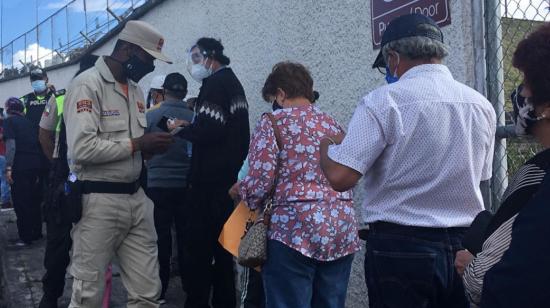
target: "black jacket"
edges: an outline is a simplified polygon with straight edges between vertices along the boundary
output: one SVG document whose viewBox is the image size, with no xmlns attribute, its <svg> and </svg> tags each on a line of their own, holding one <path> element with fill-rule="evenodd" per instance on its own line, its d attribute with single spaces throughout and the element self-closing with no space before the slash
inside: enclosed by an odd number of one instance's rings
<svg viewBox="0 0 550 308">
<path fill-rule="evenodd" d="M 231 68 L 222 68 L 203 81 L 195 107 L 195 117 L 193 123 L 180 132 L 180 136 L 192 142 L 193 147 L 192 152 L 190 182 L 193 185 L 216 183 L 226 186 L 233 184 L 237 179 L 237 174 L 247 155 L 250 139 L 248 105 L 242 85 L 235 75 Z"/>
<path fill-rule="evenodd" d="M 522 307 L 529 308 L 548 307 L 550 303 L 550 293 L 548 289 L 550 282 L 550 263 L 548 262 L 550 254 L 550 241 L 548 237 L 550 233 L 550 173 L 546 173 L 544 182 L 529 203 L 519 213 L 514 223 L 512 231 L 512 240 L 510 246 L 499 263 L 498 263 L 486 273 L 484 279 L 481 308 L 512 308 Z"/>
</svg>

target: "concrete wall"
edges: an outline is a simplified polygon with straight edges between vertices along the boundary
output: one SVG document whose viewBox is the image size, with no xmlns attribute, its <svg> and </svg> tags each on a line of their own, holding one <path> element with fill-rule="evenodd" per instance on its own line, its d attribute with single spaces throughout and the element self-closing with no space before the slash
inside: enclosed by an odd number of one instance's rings
<svg viewBox="0 0 550 308">
<path fill-rule="evenodd" d="M 274 64 L 283 60 L 301 61 L 311 70 L 315 83 L 315 87 L 321 94 L 318 106 L 331 114 L 345 126 L 349 120 L 359 99 L 368 92 L 384 82 L 383 76 L 376 70 L 370 69 L 378 50 L 373 50 L 371 45 L 370 1 L 360 0 L 260 0 L 254 1 L 232 0 L 217 1 L 205 0 L 167 0 L 141 18 L 157 27 L 166 36 L 165 51 L 175 61 L 173 65 L 158 63 L 157 70 L 145 78 L 141 83 L 145 91 L 154 73 L 182 72 L 189 80 L 190 94 L 198 94 L 199 84 L 190 78 L 185 68 L 186 51 L 200 36 L 210 36 L 222 39 L 226 53 L 231 59 L 231 65 L 243 84 L 250 104 L 252 128 L 261 113 L 269 110 L 270 106 L 261 99 L 260 91 L 266 76 Z M 452 24 L 442 29 L 452 50 L 447 62 L 455 78 L 469 85 L 474 86 L 474 49 L 472 45 L 472 28 L 471 5 L 469 1 L 451 0 Z M 348 298 L 347 307 L 366 307 L 367 298 L 363 279 L 362 252 L 356 257 Z M 30 88 L 26 79 L 0 83 L 0 100 L 4 101 L 7 96 L 25 94 Z M 75 71 L 75 66 L 49 72 L 50 80 L 60 88 L 65 87 Z M 113 45 L 113 40 L 97 50 L 95 54 L 109 54 Z M 357 190 L 359 200 L 362 191 Z"/>
</svg>

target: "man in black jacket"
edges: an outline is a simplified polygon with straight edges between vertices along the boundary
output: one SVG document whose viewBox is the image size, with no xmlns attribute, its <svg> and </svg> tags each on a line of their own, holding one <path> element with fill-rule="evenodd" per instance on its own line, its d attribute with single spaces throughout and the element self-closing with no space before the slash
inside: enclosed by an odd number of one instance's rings
<svg viewBox="0 0 550 308">
<path fill-rule="evenodd" d="M 178 121 L 175 125 L 182 125 L 183 129 L 177 135 L 192 142 L 192 151 L 190 181 L 191 188 L 190 192 L 191 200 L 188 204 L 187 219 L 184 235 L 185 253 L 183 275 L 185 289 L 188 296 L 185 308 L 209 307 L 210 287 L 214 288 L 212 301 L 213 307 L 235 307 L 235 292 L 232 256 L 220 246 L 217 240 L 223 225 L 233 210 L 233 203 L 227 192 L 236 179 L 239 169 L 247 155 L 250 137 L 248 117 L 248 106 L 243 87 L 229 66 L 230 60 L 223 53 L 223 45 L 213 38 L 201 38 L 190 51 L 188 67 L 193 78 L 202 84 L 195 107 L 195 117 L 192 122 Z"/>
</svg>

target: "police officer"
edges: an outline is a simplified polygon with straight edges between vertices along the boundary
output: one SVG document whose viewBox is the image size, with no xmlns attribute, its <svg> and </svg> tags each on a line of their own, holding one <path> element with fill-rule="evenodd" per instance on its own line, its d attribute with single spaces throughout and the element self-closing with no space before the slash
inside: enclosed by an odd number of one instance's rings
<svg viewBox="0 0 550 308">
<path fill-rule="evenodd" d="M 20 98 L 24 105 L 25 116 L 31 123 L 33 128 L 38 136 L 39 128 L 39 124 L 43 113 L 47 105 L 52 105 L 56 103 L 56 96 L 62 96 L 65 91 L 56 92 L 53 85 L 48 84 L 49 80 L 46 72 L 39 68 L 37 68 L 30 71 L 30 80 L 33 91 Z M 38 181 L 38 190 L 34 192 L 37 196 L 38 199 L 42 201 L 44 193 L 46 189 L 49 170 L 49 162 L 44 153 L 41 153 L 39 174 Z M 41 211 L 36 212 L 32 215 L 38 215 L 38 219 L 41 220 Z M 41 232 L 39 237 L 42 237 Z M 38 137 L 36 141 L 39 142 Z"/>
<path fill-rule="evenodd" d="M 142 156 L 164 152 L 174 142 L 170 134 L 162 132 L 143 134 L 146 125 L 144 96 L 137 83 L 142 77 L 154 70 L 154 59 L 172 63 L 161 51 L 164 43 L 162 35 L 150 25 L 141 21 L 129 21 L 121 32 L 111 55 L 99 58 L 93 67 L 75 78 L 68 89 L 64 109 L 67 130 L 68 155 L 72 165 L 71 169 L 78 179 L 71 188 L 82 192 L 81 202 L 74 203 L 82 206 L 82 216 L 72 230 L 73 254 L 70 272 L 74 278 L 70 307 L 100 307 L 104 288 L 104 274 L 109 263 L 116 255 L 121 268 L 121 277 L 128 293 L 128 307 L 157 307 L 161 287 L 157 257 L 157 246 L 153 215 L 153 204 L 139 186 L 139 177 L 142 166 Z"/>
<path fill-rule="evenodd" d="M 42 226 L 40 218 L 40 200 L 37 191 L 39 191 L 38 182 L 38 176 L 40 168 L 40 158 L 42 154 L 38 143 L 37 132 L 33 128 L 29 120 L 25 117 L 23 112 L 24 108 L 23 104 L 19 99 L 12 97 L 6 101 L 5 105 L 7 110 L 8 116 L 4 123 L 4 138 L 6 145 L 6 176 L 7 180 L 11 185 L 11 189 L 14 207 L 17 218 L 17 227 L 20 240 L 16 245 L 28 245 L 41 237 Z"/>
<path fill-rule="evenodd" d="M 33 91 L 20 98 L 24 105 L 26 117 L 32 122 L 38 132 L 38 127 L 45 107 L 51 102 L 55 101 L 55 88 L 51 85 L 47 84 L 49 80 L 46 72 L 40 68 L 36 68 L 30 72 L 30 80 Z"/>
<path fill-rule="evenodd" d="M 46 272 L 42 279 L 43 287 L 43 296 L 38 308 L 58 307 L 57 301 L 64 291 L 66 269 L 70 261 L 70 250 L 72 243 L 70 232 L 72 228 L 71 213 L 64 197 L 64 185 L 69 174 L 66 150 L 66 140 L 64 127 L 62 119 L 64 99 L 64 94 L 56 97 L 55 101 L 50 101 L 44 110 L 39 126 L 39 139 L 44 153 L 52 162 L 47 191 L 45 197 L 44 219 L 46 223 L 46 246 L 44 260 L 44 265 Z M 99 56 L 85 55 L 80 62 L 80 68 L 75 76 L 92 67 Z"/>
</svg>

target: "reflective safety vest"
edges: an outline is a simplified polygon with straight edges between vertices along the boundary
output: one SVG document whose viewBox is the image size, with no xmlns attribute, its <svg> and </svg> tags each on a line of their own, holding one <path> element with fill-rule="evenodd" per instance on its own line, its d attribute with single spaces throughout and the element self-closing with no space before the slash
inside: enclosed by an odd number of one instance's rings
<svg viewBox="0 0 550 308">
<path fill-rule="evenodd" d="M 61 128 L 61 122 L 63 114 L 63 110 L 65 95 L 64 94 L 56 97 L 57 119 L 56 128 L 56 132 L 59 133 Z"/>
</svg>

